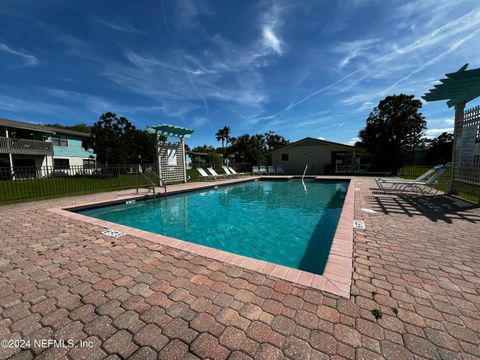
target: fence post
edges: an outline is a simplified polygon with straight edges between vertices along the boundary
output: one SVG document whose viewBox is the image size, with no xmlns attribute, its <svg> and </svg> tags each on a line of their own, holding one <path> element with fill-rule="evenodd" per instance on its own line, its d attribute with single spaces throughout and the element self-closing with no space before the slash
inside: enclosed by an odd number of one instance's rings
<svg viewBox="0 0 480 360">
<path fill-rule="evenodd" d="M 84 191 L 87 191 L 87 173 L 85 167 L 86 166 L 82 166 L 82 170 L 83 176 Z"/>
<path fill-rule="evenodd" d="M 138 195 L 139 191 L 139 187 L 138 178 L 139 167 L 136 167 L 135 173 L 136 187 L 136 192 Z"/>
<path fill-rule="evenodd" d="M 122 183 L 121 185 L 120 170 L 120 166 L 121 165 L 117 164 L 117 171 L 116 175 L 117 179 L 118 188 L 122 188 L 121 187 Z"/>
</svg>

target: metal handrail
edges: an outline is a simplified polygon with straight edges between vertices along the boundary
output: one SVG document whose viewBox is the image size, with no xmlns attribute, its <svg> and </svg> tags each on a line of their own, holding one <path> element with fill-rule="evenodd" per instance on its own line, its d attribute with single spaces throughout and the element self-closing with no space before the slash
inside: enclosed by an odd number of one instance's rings
<svg viewBox="0 0 480 360">
<path fill-rule="evenodd" d="M 305 167 L 302 177 L 302 181 L 303 181 L 308 167 L 308 163 Z"/>
<path fill-rule="evenodd" d="M 135 173 L 142 175 L 147 181 L 150 185 L 149 188 L 152 187 L 153 195 L 154 200 L 155 198 L 155 186 L 154 182 L 147 177 L 143 172 L 138 171 Z M 137 195 L 138 193 L 139 188 L 138 184 L 138 180 L 137 182 Z"/>
<path fill-rule="evenodd" d="M 146 172 L 149 172 L 153 174 L 159 181 L 159 184 L 161 187 L 163 182 L 163 187 L 165 190 L 165 196 L 167 196 L 167 185 L 166 181 L 155 172 L 151 169 L 147 169 Z"/>
</svg>

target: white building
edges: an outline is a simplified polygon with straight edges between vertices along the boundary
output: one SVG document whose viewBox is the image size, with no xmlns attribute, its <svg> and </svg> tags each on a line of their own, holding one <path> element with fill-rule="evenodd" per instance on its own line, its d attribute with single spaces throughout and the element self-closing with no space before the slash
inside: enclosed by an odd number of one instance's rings
<svg viewBox="0 0 480 360">
<path fill-rule="evenodd" d="M 346 172 L 352 172 L 352 164 L 356 164 L 357 160 L 353 160 L 355 153 L 355 147 L 348 145 L 307 137 L 276 150 L 271 153 L 273 166 L 282 166 L 284 170 L 285 174 L 302 174 L 307 164 L 308 166 L 307 174 L 312 175 L 318 175 L 339 173 Z"/>
</svg>

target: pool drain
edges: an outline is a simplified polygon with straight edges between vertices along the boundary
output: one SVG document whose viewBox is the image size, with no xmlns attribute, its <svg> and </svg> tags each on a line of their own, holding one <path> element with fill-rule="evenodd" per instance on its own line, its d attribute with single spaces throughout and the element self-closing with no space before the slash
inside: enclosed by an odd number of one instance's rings
<svg viewBox="0 0 480 360">
<path fill-rule="evenodd" d="M 125 233 L 111 229 L 107 229 L 107 230 L 102 231 L 102 234 L 112 237 L 117 238 L 121 237 L 127 234 L 125 234 Z"/>
<path fill-rule="evenodd" d="M 353 228 L 356 229 L 365 230 L 365 224 L 363 220 L 353 220 Z"/>
</svg>

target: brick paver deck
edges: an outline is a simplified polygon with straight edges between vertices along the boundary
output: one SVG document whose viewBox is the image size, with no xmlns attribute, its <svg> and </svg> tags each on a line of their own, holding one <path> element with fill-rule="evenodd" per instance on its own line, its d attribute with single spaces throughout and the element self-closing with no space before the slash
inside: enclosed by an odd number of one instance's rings
<svg viewBox="0 0 480 360">
<path fill-rule="evenodd" d="M 447 196 L 377 195 L 370 189 L 374 181 L 360 177 L 356 181 L 355 218 L 365 220 L 366 230 L 355 230 L 353 283 L 350 300 L 313 289 L 130 236 L 115 239 L 101 234 L 104 228 L 48 212 L 49 208 L 129 196 L 131 191 L 118 192 L 0 207 L 0 339 L 23 340 L 71 340 L 78 344 L 74 347 L 37 346 L 24 349 L 16 347 L 0 347 L 0 358 L 89 359 L 105 358 L 168 359 L 250 359 L 298 359 L 349 358 L 367 359 L 474 358 L 480 354 L 480 209 Z M 90 347 L 78 346 L 81 340 Z"/>
</svg>

